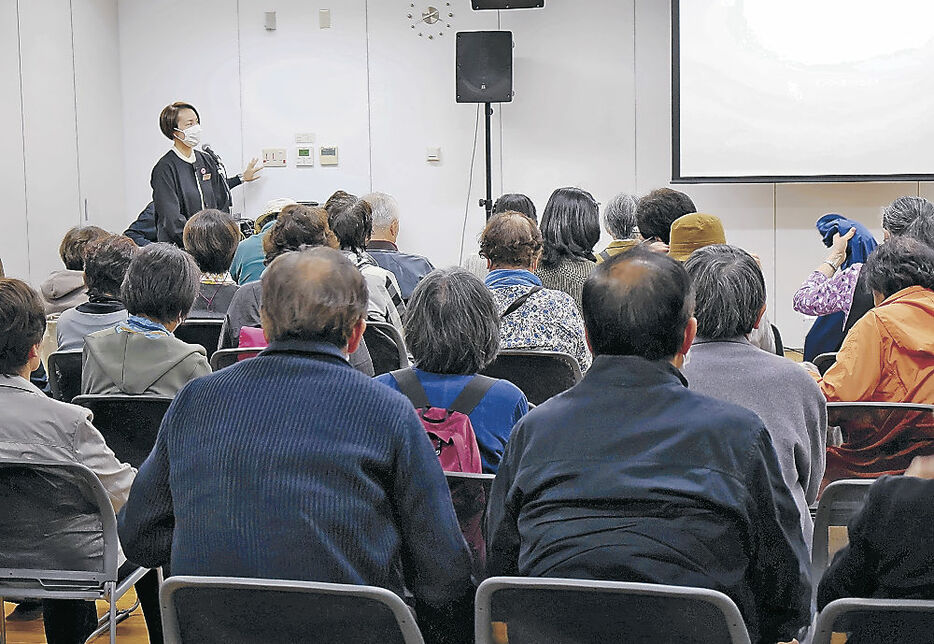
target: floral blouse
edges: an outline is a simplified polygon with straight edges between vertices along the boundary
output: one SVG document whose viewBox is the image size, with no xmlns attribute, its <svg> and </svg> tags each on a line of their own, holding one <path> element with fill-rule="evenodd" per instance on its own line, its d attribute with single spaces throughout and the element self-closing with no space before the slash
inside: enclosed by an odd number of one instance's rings
<svg viewBox="0 0 934 644">
<path fill-rule="evenodd" d="M 852 304 L 862 263 L 857 263 L 829 278 L 819 271 L 813 271 L 794 295 L 793 304 L 795 311 L 808 315 L 820 316 L 841 312 L 848 313 Z"/>
<path fill-rule="evenodd" d="M 537 349 L 561 352 L 575 356 L 583 373 L 589 368 L 592 358 L 586 346 L 583 321 L 573 298 L 565 292 L 544 289 L 531 296 L 519 309 L 502 319 L 501 328 L 501 349 Z M 514 300 L 528 292 L 533 285 L 516 285 L 490 287 L 498 311 L 502 314 Z"/>
</svg>

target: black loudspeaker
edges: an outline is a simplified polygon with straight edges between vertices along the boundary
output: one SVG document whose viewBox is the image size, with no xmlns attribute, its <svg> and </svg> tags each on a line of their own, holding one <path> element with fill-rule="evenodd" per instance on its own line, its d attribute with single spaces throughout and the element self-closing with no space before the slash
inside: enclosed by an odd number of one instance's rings
<svg viewBox="0 0 934 644">
<path fill-rule="evenodd" d="M 531 8 L 540 8 L 544 7 L 544 0 L 472 0 L 472 8 L 475 10 L 495 10 L 508 9 Z"/>
<path fill-rule="evenodd" d="M 513 48 L 512 31 L 478 31 L 476 32 L 457 32 L 456 37 L 456 103 L 504 103 L 512 101 L 513 91 Z"/>
</svg>

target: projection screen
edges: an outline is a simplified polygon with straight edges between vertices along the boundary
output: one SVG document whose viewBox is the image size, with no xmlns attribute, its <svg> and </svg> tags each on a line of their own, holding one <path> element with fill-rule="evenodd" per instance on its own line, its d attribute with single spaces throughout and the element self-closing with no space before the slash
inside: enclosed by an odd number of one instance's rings
<svg viewBox="0 0 934 644">
<path fill-rule="evenodd" d="M 934 180 L 934 1 L 925 0 L 672 0 L 672 176 L 675 183 L 731 182 Z"/>
</svg>

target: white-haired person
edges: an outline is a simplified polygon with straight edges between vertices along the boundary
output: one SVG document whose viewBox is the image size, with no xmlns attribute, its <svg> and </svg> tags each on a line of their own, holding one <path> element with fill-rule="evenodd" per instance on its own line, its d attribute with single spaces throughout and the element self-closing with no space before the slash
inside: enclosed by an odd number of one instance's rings
<svg viewBox="0 0 934 644">
<path fill-rule="evenodd" d="M 362 197 L 370 206 L 372 211 L 372 234 L 366 245 L 366 251 L 380 267 L 394 274 L 399 284 L 403 300 L 408 302 L 416 286 L 434 267 L 428 259 L 419 255 L 401 252 L 397 246 L 400 223 L 400 209 L 397 200 L 391 195 L 375 191 Z"/>
</svg>

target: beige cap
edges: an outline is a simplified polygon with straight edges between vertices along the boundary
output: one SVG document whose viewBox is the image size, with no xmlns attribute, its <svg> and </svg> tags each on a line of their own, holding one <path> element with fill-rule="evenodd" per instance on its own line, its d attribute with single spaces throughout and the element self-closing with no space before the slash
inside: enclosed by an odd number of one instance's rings
<svg viewBox="0 0 934 644">
<path fill-rule="evenodd" d="M 299 204 L 292 198 L 278 198 L 272 200 L 267 203 L 263 212 L 256 218 L 254 226 L 255 232 L 258 234 L 271 217 L 277 216 L 286 206 Z"/>
<path fill-rule="evenodd" d="M 669 256 L 679 261 L 686 261 L 695 250 L 706 246 L 718 244 L 727 244 L 721 220 L 717 217 L 709 214 L 693 213 L 681 217 L 673 222 L 671 226 L 669 249 Z"/>
</svg>

